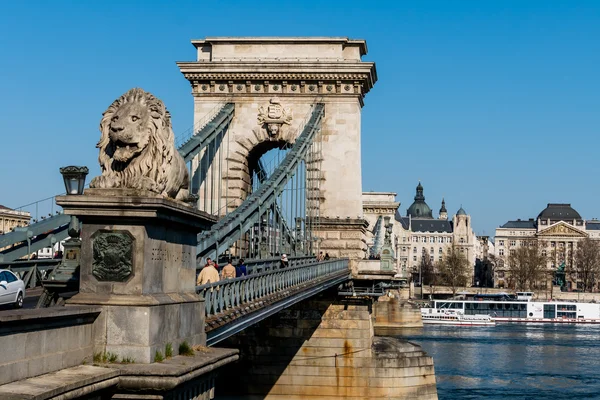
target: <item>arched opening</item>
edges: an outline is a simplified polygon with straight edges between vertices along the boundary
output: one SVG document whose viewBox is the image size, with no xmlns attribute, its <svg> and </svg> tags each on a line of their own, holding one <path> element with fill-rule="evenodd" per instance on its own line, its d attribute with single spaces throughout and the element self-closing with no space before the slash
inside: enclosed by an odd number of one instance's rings
<svg viewBox="0 0 600 400">
<path fill-rule="evenodd" d="M 266 141 L 258 143 L 248 154 L 247 158 L 248 172 L 250 179 L 250 192 L 252 192 L 260 186 L 261 182 L 267 179 L 275 170 L 279 166 L 291 147 L 291 144 L 283 140 L 276 141 Z"/>
</svg>

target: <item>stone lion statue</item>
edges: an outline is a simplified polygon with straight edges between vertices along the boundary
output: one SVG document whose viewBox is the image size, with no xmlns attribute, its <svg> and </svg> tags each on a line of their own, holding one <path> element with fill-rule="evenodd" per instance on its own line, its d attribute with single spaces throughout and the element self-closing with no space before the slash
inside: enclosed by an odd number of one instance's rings
<svg viewBox="0 0 600 400">
<path fill-rule="evenodd" d="M 99 148 L 99 161 L 102 171 L 102 175 L 94 178 L 90 184 L 90 188 L 129 188 L 146 190 L 179 200 L 188 201 L 189 193 L 189 176 L 184 160 L 175 148 L 170 114 L 161 100 L 139 88 L 133 88 L 112 103 L 104 113 L 100 125 L 101 137 L 96 147 Z"/>
</svg>

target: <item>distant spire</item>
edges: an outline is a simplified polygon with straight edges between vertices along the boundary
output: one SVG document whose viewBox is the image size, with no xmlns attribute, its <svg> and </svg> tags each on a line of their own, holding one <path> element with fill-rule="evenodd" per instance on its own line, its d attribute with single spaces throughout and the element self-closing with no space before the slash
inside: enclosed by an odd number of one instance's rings
<svg viewBox="0 0 600 400">
<path fill-rule="evenodd" d="M 443 197 L 440 210 L 440 213 L 445 212 L 443 213 L 447 212 L 447 210 L 445 204 L 445 200 Z"/>
</svg>

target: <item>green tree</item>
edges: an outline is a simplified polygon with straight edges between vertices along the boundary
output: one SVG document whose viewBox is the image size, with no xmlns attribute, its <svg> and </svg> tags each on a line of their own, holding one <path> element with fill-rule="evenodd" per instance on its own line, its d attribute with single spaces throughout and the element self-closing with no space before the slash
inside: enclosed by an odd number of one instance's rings
<svg viewBox="0 0 600 400">
<path fill-rule="evenodd" d="M 598 279 L 598 276 L 600 272 L 600 244 L 598 241 L 587 238 L 579 242 L 574 255 L 575 260 L 574 265 L 574 269 L 576 273 L 576 280 L 581 281 L 584 291 L 592 291 Z"/>
<path fill-rule="evenodd" d="M 447 250 L 438 264 L 438 269 L 443 280 L 451 289 L 454 296 L 459 287 L 465 287 L 470 277 L 470 272 L 469 263 L 466 257 L 455 246 L 451 246 Z"/>
</svg>

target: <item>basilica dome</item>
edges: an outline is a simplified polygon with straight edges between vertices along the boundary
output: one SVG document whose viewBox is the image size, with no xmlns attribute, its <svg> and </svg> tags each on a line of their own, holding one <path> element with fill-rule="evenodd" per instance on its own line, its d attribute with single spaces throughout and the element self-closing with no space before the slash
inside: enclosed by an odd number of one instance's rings
<svg viewBox="0 0 600 400">
<path fill-rule="evenodd" d="M 425 198 L 423 194 L 423 187 L 420 182 L 419 183 L 416 189 L 416 194 L 414 198 L 414 201 L 407 211 L 407 216 L 411 216 L 413 218 L 422 218 L 433 219 L 432 211 L 425 201 Z"/>
</svg>

